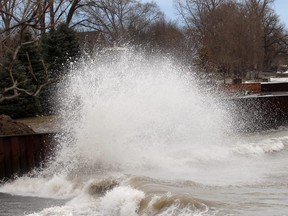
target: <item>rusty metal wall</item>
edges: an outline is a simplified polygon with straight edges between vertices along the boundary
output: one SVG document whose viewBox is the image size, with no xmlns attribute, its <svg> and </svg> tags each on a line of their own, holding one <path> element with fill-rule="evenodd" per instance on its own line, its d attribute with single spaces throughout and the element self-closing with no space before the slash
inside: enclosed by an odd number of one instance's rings
<svg viewBox="0 0 288 216">
<path fill-rule="evenodd" d="M 247 91 L 253 93 L 257 93 L 261 92 L 261 83 L 240 83 L 236 84 L 223 84 L 223 89 L 225 92 L 242 91 Z"/>
<path fill-rule="evenodd" d="M 39 168 L 45 166 L 45 162 L 52 156 L 55 148 L 54 134 L 48 133 L 41 134 L 16 135 L 10 136 L 0 136 L 0 181 L 5 181 L 13 178 L 16 176 L 20 176 L 29 172 L 34 168 Z"/>
<path fill-rule="evenodd" d="M 230 104 L 230 109 L 233 113 L 236 126 L 240 131 L 244 131 L 251 132 L 259 130 L 264 130 L 268 129 L 277 128 L 280 126 L 288 126 L 288 93 L 287 95 L 271 96 L 262 96 L 240 97 L 232 98 L 225 101 Z"/>
<path fill-rule="evenodd" d="M 286 82 L 278 82 L 272 83 L 274 82 L 269 82 L 267 83 L 262 83 L 261 86 L 261 91 L 264 92 L 288 92 L 288 83 Z"/>
</svg>

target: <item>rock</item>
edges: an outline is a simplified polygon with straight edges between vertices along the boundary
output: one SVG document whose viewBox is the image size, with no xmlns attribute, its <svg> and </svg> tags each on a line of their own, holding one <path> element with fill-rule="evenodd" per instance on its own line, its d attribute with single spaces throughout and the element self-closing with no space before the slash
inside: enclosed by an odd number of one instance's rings
<svg viewBox="0 0 288 216">
<path fill-rule="evenodd" d="M 5 115 L 0 115 L 0 135 L 13 135 L 28 134 L 35 133 L 30 127 L 20 122 L 18 122 L 10 118 L 9 116 Z"/>
</svg>

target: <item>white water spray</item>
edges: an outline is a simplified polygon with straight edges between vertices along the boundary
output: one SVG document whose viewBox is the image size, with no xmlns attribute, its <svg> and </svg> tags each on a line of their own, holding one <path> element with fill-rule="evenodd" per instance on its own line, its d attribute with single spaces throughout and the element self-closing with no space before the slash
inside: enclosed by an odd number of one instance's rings
<svg viewBox="0 0 288 216">
<path fill-rule="evenodd" d="M 203 93 L 201 88 L 193 76 L 193 72 L 185 70 L 170 59 L 157 56 L 146 56 L 140 53 L 125 49 L 112 54 L 102 53 L 91 59 L 85 60 L 76 68 L 71 70 L 71 74 L 65 85 L 65 93 L 61 92 L 60 98 L 63 105 L 63 115 L 66 123 L 63 127 L 69 128 L 71 139 L 65 140 L 62 152 L 60 152 L 58 160 L 65 164 L 65 168 L 80 169 L 83 173 L 83 167 L 93 167 L 93 171 L 98 168 L 105 169 L 119 170 L 130 173 L 136 170 L 165 169 L 176 170 L 180 167 L 200 160 L 219 159 L 228 152 L 223 149 L 223 141 L 227 124 L 227 117 L 224 111 L 218 107 L 216 99 Z"/>
</svg>

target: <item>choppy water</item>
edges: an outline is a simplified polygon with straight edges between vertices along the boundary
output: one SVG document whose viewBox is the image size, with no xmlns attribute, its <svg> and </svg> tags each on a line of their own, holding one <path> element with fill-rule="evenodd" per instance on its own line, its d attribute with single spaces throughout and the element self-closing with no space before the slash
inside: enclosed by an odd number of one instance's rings
<svg viewBox="0 0 288 216">
<path fill-rule="evenodd" d="M 60 86 L 66 86 L 59 93 L 59 100 L 62 105 L 61 116 L 65 120 L 62 129 L 65 133 L 59 136 L 60 147 L 57 152 L 56 158 L 48 168 L 31 177 L 22 177 L 0 186 L 0 215 L 102 215 L 106 216 L 191 215 L 288 215 L 288 169 L 288 129 L 284 127 L 276 130 L 241 135 L 236 132 L 237 123 L 233 122 L 231 112 L 212 91 L 202 91 L 194 75 L 170 59 L 154 56 L 149 56 L 125 50 L 119 54 L 106 57 L 101 55 L 85 60 L 82 64 L 72 67 L 70 78 Z"/>
</svg>

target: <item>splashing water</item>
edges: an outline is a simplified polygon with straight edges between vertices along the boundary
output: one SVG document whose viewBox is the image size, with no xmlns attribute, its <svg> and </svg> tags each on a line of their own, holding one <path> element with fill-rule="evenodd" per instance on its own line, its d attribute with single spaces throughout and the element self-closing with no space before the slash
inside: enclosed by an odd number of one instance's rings
<svg viewBox="0 0 288 216">
<path fill-rule="evenodd" d="M 126 172 L 130 172 L 154 168 L 173 170 L 193 161 L 222 157 L 225 152 L 223 148 L 223 137 L 225 137 L 225 128 L 227 124 L 227 116 L 223 110 L 218 107 L 216 99 L 201 92 L 201 88 L 190 72 L 183 69 L 170 59 L 156 56 L 148 56 L 128 50 L 122 51 L 111 56 L 107 59 L 100 55 L 95 58 L 84 61 L 79 67 L 72 69 L 69 79 L 65 84 L 65 93 L 61 95 L 64 117 L 68 127 L 71 139 L 65 140 L 63 149 L 69 146 L 69 151 L 64 149 L 61 160 L 67 160 L 73 169 L 78 166 L 82 167 L 92 166 L 94 171 L 97 166 L 103 169 L 117 169 Z"/>
</svg>

